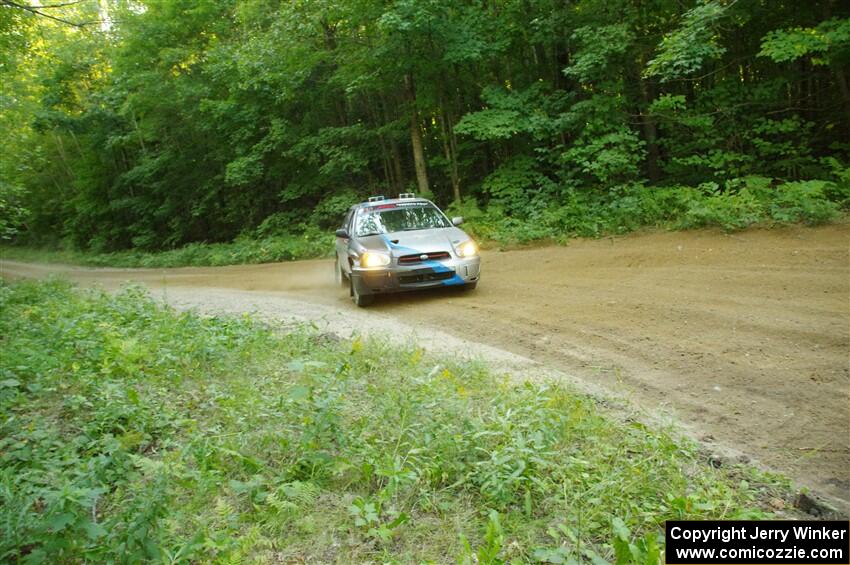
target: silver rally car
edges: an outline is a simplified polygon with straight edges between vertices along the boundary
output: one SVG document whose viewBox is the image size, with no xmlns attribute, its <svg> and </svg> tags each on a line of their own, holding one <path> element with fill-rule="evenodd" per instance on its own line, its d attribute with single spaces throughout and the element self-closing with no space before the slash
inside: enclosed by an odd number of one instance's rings
<svg viewBox="0 0 850 565">
<path fill-rule="evenodd" d="M 479 279 L 480 259 L 476 243 L 462 230 L 456 227 L 463 222 L 463 217 L 455 217 L 450 221 L 432 202 L 409 193 L 403 193 L 396 199 L 385 199 L 381 196 L 371 197 L 369 201 L 355 205 L 350 208 L 340 229 L 336 230 L 336 251 L 335 274 L 338 284 L 349 286 L 351 298 L 359 306 L 366 306 L 373 302 L 375 295 L 442 286 L 461 286 L 467 289 L 474 289 Z"/>
</svg>

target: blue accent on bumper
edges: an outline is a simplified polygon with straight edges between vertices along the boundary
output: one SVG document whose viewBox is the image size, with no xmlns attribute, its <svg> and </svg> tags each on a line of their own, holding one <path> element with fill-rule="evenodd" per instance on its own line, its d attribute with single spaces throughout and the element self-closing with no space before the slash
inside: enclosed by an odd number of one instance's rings
<svg viewBox="0 0 850 565">
<path fill-rule="evenodd" d="M 458 275 L 456 274 L 450 279 L 442 282 L 443 285 L 448 286 L 461 285 L 466 284 L 466 281 Z"/>
</svg>

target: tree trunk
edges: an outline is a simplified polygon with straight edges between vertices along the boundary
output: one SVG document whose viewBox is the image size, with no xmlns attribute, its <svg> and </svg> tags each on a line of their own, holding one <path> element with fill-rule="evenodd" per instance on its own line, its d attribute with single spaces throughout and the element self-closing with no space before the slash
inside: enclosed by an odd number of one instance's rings
<svg viewBox="0 0 850 565">
<path fill-rule="evenodd" d="M 405 177 L 401 162 L 401 157 L 399 149 L 395 139 L 390 136 L 390 148 L 392 159 L 392 163 L 395 175 L 396 183 L 396 187 L 399 191 L 404 188 L 405 182 Z"/>
<path fill-rule="evenodd" d="M 392 169 L 394 173 L 395 184 L 394 186 L 399 192 L 404 188 L 405 178 L 401 163 L 401 157 L 397 142 L 391 131 L 387 138 L 389 144 Z M 387 124 L 391 122 L 391 115 L 388 109 L 388 104 L 386 99 L 383 94 L 379 94 L 384 123 Z"/>
<path fill-rule="evenodd" d="M 386 182 L 387 188 L 396 188 L 397 184 L 392 175 L 392 170 L 390 166 L 390 158 L 384 134 L 379 131 L 378 138 L 381 151 L 383 173 Z M 367 107 L 375 128 L 379 129 L 382 125 L 378 112 L 375 108 L 371 95 L 367 101 Z"/>
<path fill-rule="evenodd" d="M 646 56 L 641 56 L 635 63 L 628 68 L 627 72 L 637 84 L 639 100 L 637 104 L 643 135 L 647 150 L 646 172 L 650 182 L 657 182 L 660 178 L 659 160 L 660 153 L 657 141 L 657 126 L 655 121 L 649 113 L 649 108 L 655 97 L 655 89 L 652 79 L 648 79 L 641 76 L 641 69 L 646 67 Z"/>
<path fill-rule="evenodd" d="M 420 194 L 430 192 L 425 158 L 420 128 L 418 112 L 416 108 L 416 100 L 415 89 L 412 76 L 408 73 L 405 77 L 405 89 L 409 104 L 410 120 L 410 128 L 411 140 L 418 190 Z"/>
<path fill-rule="evenodd" d="M 134 110 L 131 105 L 130 109 L 131 117 L 140 145 L 143 154 L 146 155 L 147 153 L 143 137 L 139 127 L 138 122 Z"/>
<path fill-rule="evenodd" d="M 660 170 L 658 165 L 660 154 L 657 139 L 657 127 L 655 121 L 648 113 L 649 107 L 654 97 L 653 89 L 651 84 L 644 80 L 640 80 L 640 86 L 642 101 L 641 118 L 644 135 L 647 146 L 647 174 L 651 182 L 657 182 L 660 178 Z"/>
<path fill-rule="evenodd" d="M 442 138 L 445 157 L 449 163 L 450 167 L 450 174 L 454 201 L 461 203 L 460 185 L 458 173 L 456 146 L 453 142 L 453 132 L 450 131 L 451 125 L 447 116 L 447 113 L 444 109 L 440 121 L 442 133 Z"/>
<path fill-rule="evenodd" d="M 848 82 L 844 70 L 837 65 L 834 70 L 839 89 L 839 91 L 846 115 L 849 126 L 850 124 L 850 88 L 848 88 Z"/>
<path fill-rule="evenodd" d="M 75 176 L 69 164 L 69 161 L 60 135 L 54 130 L 53 133 L 54 138 L 60 157 L 60 159 L 64 167 L 70 181 L 74 180 Z"/>
</svg>

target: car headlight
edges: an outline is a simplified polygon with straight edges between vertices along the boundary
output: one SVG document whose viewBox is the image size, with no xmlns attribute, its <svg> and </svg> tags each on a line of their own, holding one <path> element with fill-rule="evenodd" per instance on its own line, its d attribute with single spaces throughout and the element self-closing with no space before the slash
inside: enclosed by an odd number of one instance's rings
<svg viewBox="0 0 850 565">
<path fill-rule="evenodd" d="M 360 260 L 361 266 L 366 267 L 376 267 L 385 266 L 390 263 L 390 257 L 388 254 L 377 252 L 366 252 L 361 255 Z"/>
<path fill-rule="evenodd" d="M 465 258 L 475 256 L 478 252 L 478 246 L 474 241 L 470 240 L 458 246 L 456 249 L 458 255 Z"/>
</svg>

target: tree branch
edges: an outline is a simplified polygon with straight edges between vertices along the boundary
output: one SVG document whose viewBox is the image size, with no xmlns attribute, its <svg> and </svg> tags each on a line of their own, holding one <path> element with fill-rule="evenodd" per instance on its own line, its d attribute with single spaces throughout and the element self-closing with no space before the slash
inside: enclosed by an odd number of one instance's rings
<svg viewBox="0 0 850 565">
<path fill-rule="evenodd" d="M 58 4 L 45 5 L 31 6 L 28 7 L 40 10 L 40 9 L 53 8 L 57 8 L 69 6 L 81 3 L 86 0 L 76 0 L 72 1 Z"/>
<path fill-rule="evenodd" d="M 50 19 L 73 27 L 84 28 L 87 26 L 103 23 L 102 21 L 74 22 L 46 13 L 38 11 L 41 8 L 46 8 L 59 7 L 62 5 L 40 6 L 35 7 L 16 3 L 10 0 L 0 0 L 0 5 L 5 5 L 10 7 L 22 9 L 36 15 Z M 79 2 L 72 2 L 66 5 L 68 5 Z"/>
</svg>

